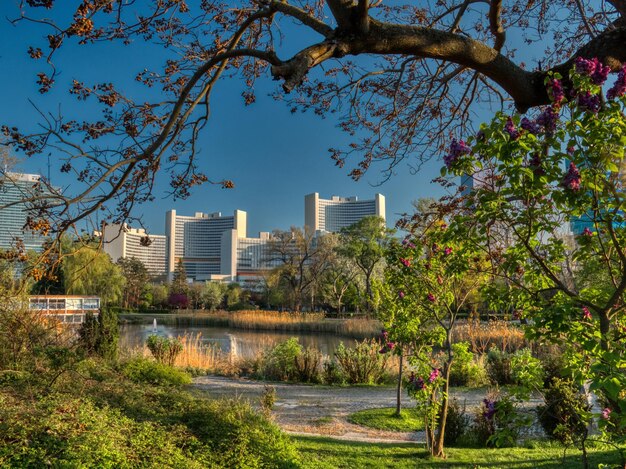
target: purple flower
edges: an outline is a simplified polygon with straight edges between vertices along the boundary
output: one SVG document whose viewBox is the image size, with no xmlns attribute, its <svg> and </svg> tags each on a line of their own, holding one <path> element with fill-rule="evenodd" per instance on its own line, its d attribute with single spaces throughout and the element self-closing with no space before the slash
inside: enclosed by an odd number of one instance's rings
<svg viewBox="0 0 626 469">
<path fill-rule="evenodd" d="M 419 377 L 413 383 L 415 390 L 420 391 L 424 389 L 425 385 L 423 378 Z"/>
<path fill-rule="evenodd" d="M 433 369 L 430 374 L 428 379 L 430 383 L 433 383 L 440 375 L 440 370 L 438 369 Z"/>
<path fill-rule="evenodd" d="M 387 349 L 390 351 L 394 349 L 395 347 L 395 342 L 387 342 L 386 345 Z"/>
<path fill-rule="evenodd" d="M 430 292 L 427 296 L 428 301 L 432 302 L 433 304 L 436 300 L 436 297 L 431 293 Z"/>
<path fill-rule="evenodd" d="M 388 338 L 388 331 L 387 331 L 384 329 L 381 330 L 380 338 L 382 342 L 387 342 Z"/>
<path fill-rule="evenodd" d="M 398 296 L 401 300 L 402 299 L 405 297 L 405 292 L 401 290 L 398 292 Z"/>
<path fill-rule="evenodd" d="M 407 248 L 415 248 L 415 244 L 408 240 L 410 239 L 406 238 L 404 240 L 403 238 L 402 245 L 405 246 Z"/>
<path fill-rule="evenodd" d="M 553 79 L 549 81 L 548 87 L 551 93 L 552 101 L 555 105 L 558 105 L 564 100 L 565 96 L 561 81 L 557 79 Z"/>
<path fill-rule="evenodd" d="M 626 64 L 620 71 L 617 78 L 617 79 L 613 86 L 608 90 L 607 95 L 607 99 L 613 99 L 617 97 L 622 97 L 626 92 Z"/>
<path fill-rule="evenodd" d="M 568 170 L 563 180 L 563 185 L 568 189 L 574 191 L 579 191 L 581 182 L 581 177 L 579 171 L 576 166 L 573 162 L 571 162 Z"/>
<path fill-rule="evenodd" d="M 605 408 L 601 413 L 601 418 L 605 420 L 608 420 L 612 411 L 610 408 Z"/>
<path fill-rule="evenodd" d="M 597 85 L 603 85 L 607 78 L 610 71 L 610 67 L 604 66 L 598 58 L 588 59 L 577 57 L 575 63 L 576 71 L 577 73 L 591 77 L 592 82 Z"/>
<path fill-rule="evenodd" d="M 449 168 L 463 155 L 469 154 L 471 150 L 469 146 L 462 140 L 458 141 L 455 139 L 453 139 L 450 145 L 448 154 L 444 156 L 444 162 L 447 168 Z"/>
<path fill-rule="evenodd" d="M 433 252 L 438 252 L 439 248 L 438 244 L 434 243 L 433 242 L 432 248 L 431 248 Z"/>
<path fill-rule="evenodd" d="M 593 94 L 587 91 L 587 92 L 578 95 L 578 104 L 581 109 L 589 111 L 595 114 L 599 111 L 600 107 L 600 95 Z"/>
<path fill-rule="evenodd" d="M 509 135 L 511 139 L 511 140 L 515 140 L 519 138 L 520 134 L 518 130 L 516 129 L 515 125 L 512 120 L 509 116 L 505 125 L 504 129 Z"/>
<path fill-rule="evenodd" d="M 406 267 L 410 267 L 411 263 L 410 259 L 406 258 L 399 258 L 400 262 Z"/>
<path fill-rule="evenodd" d="M 548 107 L 540 114 L 536 120 L 537 124 L 544 127 L 546 131 L 550 132 L 554 132 L 556 130 L 556 126 L 559 118 L 558 113 L 553 107 Z"/>
<path fill-rule="evenodd" d="M 530 168 L 532 169 L 535 176 L 538 177 L 545 175 L 545 171 L 542 166 L 542 162 L 541 158 L 538 154 L 534 154 L 531 158 L 529 162 Z"/>
<path fill-rule="evenodd" d="M 577 73 L 584 75 L 591 76 L 595 70 L 595 63 L 593 60 L 589 60 L 582 57 L 577 57 L 575 61 L 575 68 Z"/>
<path fill-rule="evenodd" d="M 451 247 L 446 247 L 444 250 L 444 254 L 446 255 L 450 255 L 452 252 L 453 251 Z"/>
<path fill-rule="evenodd" d="M 575 151 L 575 147 L 573 146 L 568 146 L 567 148 L 567 152 L 569 155 L 573 155 Z"/>
<path fill-rule="evenodd" d="M 524 116 L 521 120 L 520 124 L 521 128 L 531 133 L 532 134 L 537 135 L 541 130 L 541 126 L 525 117 Z"/>
<path fill-rule="evenodd" d="M 586 306 L 583 306 L 582 308 L 583 314 L 583 318 L 586 320 L 591 320 L 592 318 L 592 316 L 589 310 Z"/>
<path fill-rule="evenodd" d="M 591 76 L 593 83 L 600 86 L 604 84 L 607 79 L 609 74 L 611 70 L 609 66 L 605 66 L 595 57 L 596 66 L 594 71 Z"/>
<path fill-rule="evenodd" d="M 583 237 L 584 236 L 590 237 L 593 236 L 593 232 L 587 227 L 585 227 L 582 233 Z"/>
<path fill-rule="evenodd" d="M 487 420 L 491 420 L 494 416 L 496 411 L 496 402 L 492 400 L 486 399 L 484 399 L 483 402 L 485 406 L 485 410 L 483 411 L 483 415 Z"/>
</svg>

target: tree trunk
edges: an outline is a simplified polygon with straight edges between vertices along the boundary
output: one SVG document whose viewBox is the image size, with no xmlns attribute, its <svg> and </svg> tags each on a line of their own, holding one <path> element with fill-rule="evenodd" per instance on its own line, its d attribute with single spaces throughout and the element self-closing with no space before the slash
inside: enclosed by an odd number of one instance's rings
<svg viewBox="0 0 626 469">
<path fill-rule="evenodd" d="M 402 387 L 403 365 L 403 355 L 402 350 L 400 350 L 399 369 L 397 387 L 397 393 L 396 408 L 395 415 L 400 417 L 401 413 L 401 391 Z"/>
</svg>

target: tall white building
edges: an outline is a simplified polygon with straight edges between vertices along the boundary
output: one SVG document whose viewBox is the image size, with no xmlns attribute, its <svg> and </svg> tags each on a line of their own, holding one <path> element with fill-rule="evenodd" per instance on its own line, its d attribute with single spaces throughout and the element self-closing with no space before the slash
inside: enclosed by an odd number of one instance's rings
<svg viewBox="0 0 626 469">
<path fill-rule="evenodd" d="M 0 249 L 10 249 L 14 247 L 17 240 L 22 241 L 26 250 L 33 250 L 40 251 L 45 240 L 45 236 L 24 229 L 28 216 L 38 216 L 35 204 L 21 201 L 34 196 L 41 195 L 48 191 L 41 181 L 41 176 L 34 174 L 7 173 L 0 177 L 0 207 L 14 204 L 0 209 Z"/>
<path fill-rule="evenodd" d="M 169 241 L 167 258 L 168 262 L 168 275 L 172 276 L 180 259 L 182 259 L 187 276 L 195 281 L 208 280 L 213 276 L 221 274 L 222 235 L 228 231 L 234 230 L 237 237 L 245 238 L 247 230 L 247 215 L 245 211 L 235 210 L 233 216 L 224 216 L 219 212 L 209 214 L 197 213 L 193 216 L 187 216 L 177 215 L 176 210 L 169 210 L 166 215 L 166 235 Z"/>
<path fill-rule="evenodd" d="M 359 201 L 356 196 L 350 197 L 346 197 L 332 196 L 331 199 L 321 199 L 318 193 L 313 193 L 305 196 L 305 225 L 316 231 L 337 232 L 344 228 L 352 225 L 367 216 L 379 216 L 386 220 L 385 207 L 385 197 L 380 194 L 376 194 L 374 199 Z"/>
<path fill-rule="evenodd" d="M 112 224 L 104 227 L 103 234 L 103 239 L 104 251 L 111 256 L 114 262 L 121 258 L 129 258 L 133 257 L 141 261 L 145 266 L 151 276 L 156 277 L 167 275 L 167 247 L 168 243 L 166 235 L 159 235 L 147 234 L 144 229 L 136 229 L 128 227 L 128 225 Z M 149 238 L 149 242 L 145 241 Z"/>
</svg>

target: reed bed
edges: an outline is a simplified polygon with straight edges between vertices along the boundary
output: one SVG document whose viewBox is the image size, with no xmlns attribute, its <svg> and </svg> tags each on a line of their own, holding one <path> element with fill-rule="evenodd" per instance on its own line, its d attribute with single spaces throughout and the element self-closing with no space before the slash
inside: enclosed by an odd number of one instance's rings
<svg viewBox="0 0 626 469">
<path fill-rule="evenodd" d="M 525 338 L 523 330 L 518 325 L 502 320 L 497 320 L 482 322 L 477 319 L 469 319 L 467 323 L 458 325 L 454 331 L 453 341 L 457 342 L 466 341 L 470 343 L 472 351 L 477 354 L 485 354 L 492 348 L 496 348 L 504 352 L 512 353 L 522 348 L 531 346 L 531 343 Z"/>
</svg>

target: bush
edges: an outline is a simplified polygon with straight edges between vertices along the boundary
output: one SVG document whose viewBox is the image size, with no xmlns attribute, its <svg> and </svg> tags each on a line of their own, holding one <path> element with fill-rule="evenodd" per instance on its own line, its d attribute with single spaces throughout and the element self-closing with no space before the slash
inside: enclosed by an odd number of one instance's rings
<svg viewBox="0 0 626 469">
<path fill-rule="evenodd" d="M 487 354 L 487 363 L 486 368 L 488 377 L 491 383 L 495 385 L 506 385 L 513 384 L 513 380 L 511 372 L 511 363 L 509 354 L 493 347 Z"/>
<path fill-rule="evenodd" d="M 327 360 L 323 365 L 323 382 L 330 385 L 342 385 L 346 384 L 346 377 L 341 368 L 335 359 Z"/>
<path fill-rule="evenodd" d="M 558 378 L 554 378 L 547 388 L 544 396 L 545 404 L 537 408 L 538 419 L 547 436 L 560 441 L 565 444 L 573 444 L 575 438 L 582 439 L 587 433 L 588 414 L 591 408 L 585 396 L 577 391 L 572 381 Z"/>
<path fill-rule="evenodd" d="M 462 408 L 457 399 L 453 399 L 449 401 L 448 410 L 444 435 L 444 445 L 454 445 L 460 438 L 466 434 L 470 426 L 471 420 L 466 412 L 465 405 Z"/>
<path fill-rule="evenodd" d="M 322 360 L 322 355 L 320 351 L 312 347 L 307 347 L 297 356 L 295 358 L 295 365 L 298 382 L 317 383 L 321 381 L 320 371 Z"/>
<path fill-rule="evenodd" d="M 152 335 L 147 338 L 146 344 L 151 353 L 158 362 L 166 365 L 173 366 L 177 357 L 183 350 L 183 343 L 177 338 L 168 338 L 155 335 Z"/>
<path fill-rule="evenodd" d="M 128 361 L 123 367 L 123 374 L 132 381 L 139 383 L 146 383 L 162 385 L 181 386 L 191 383 L 191 376 L 187 373 L 162 363 L 156 362 L 141 358 Z"/>
<path fill-rule="evenodd" d="M 497 447 L 512 446 L 516 445 L 523 431 L 531 425 L 533 419 L 518 409 L 520 401 L 516 398 L 510 395 L 497 392 L 492 392 L 483 400 L 483 404 L 476 414 L 474 419 L 474 423 L 472 429 L 473 434 L 479 444 L 483 446 Z"/>
<path fill-rule="evenodd" d="M 511 356 L 510 367 L 511 365 L 511 377 L 514 383 L 528 390 L 537 389 L 542 389 L 545 375 L 541 361 L 533 357 L 529 348 L 525 348 L 517 351 Z"/>
<path fill-rule="evenodd" d="M 298 338 L 294 337 L 279 343 L 264 354 L 261 370 L 262 377 L 266 379 L 284 381 L 294 380 L 297 376 L 298 371 L 296 365 L 296 360 L 302 353 L 302 347 L 299 343 Z"/>
<path fill-rule="evenodd" d="M 96 318 L 93 313 L 89 312 L 85 315 L 85 319 L 78 331 L 78 343 L 82 350 L 89 355 L 97 355 L 107 359 L 115 360 L 117 356 L 119 333 L 119 325 L 118 316 L 116 312 L 109 308 L 103 308 Z"/>
<path fill-rule="evenodd" d="M 348 383 L 353 384 L 379 384 L 384 378 L 388 354 L 383 354 L 379 353 L 380 345 L 378 341 L 374 339 L 366 340 L 359 342 L 355 342 L 355 348 L 346 348 L 343 343 L 340 343 L 334 354 L 338 364 L 346 378 Z"/>
<path fill-rule="evenodd" d="M 488 384 L 487 373 L 482 359 L 475 360 L 473 353 L 470 350 L 470 344 L 467 342 L 459 342 L 452 345 L 454 360 L 450 371 L 449 384 L 452 386 L 462 386 L 479 387 Z"/>
</svg>

